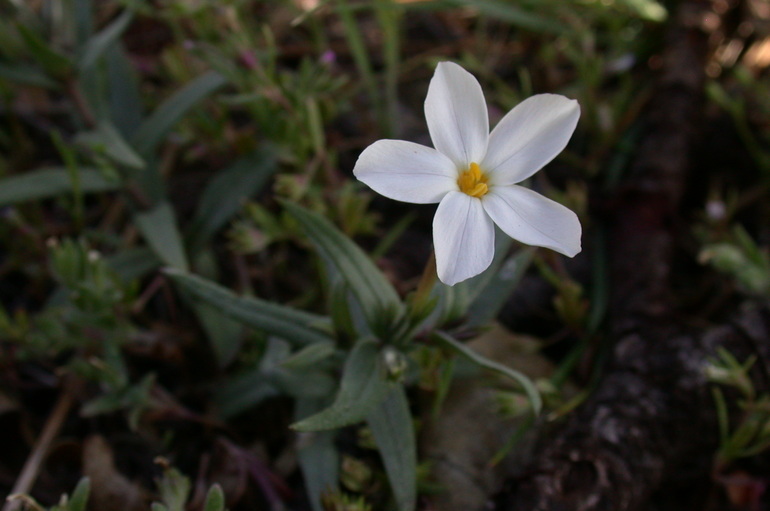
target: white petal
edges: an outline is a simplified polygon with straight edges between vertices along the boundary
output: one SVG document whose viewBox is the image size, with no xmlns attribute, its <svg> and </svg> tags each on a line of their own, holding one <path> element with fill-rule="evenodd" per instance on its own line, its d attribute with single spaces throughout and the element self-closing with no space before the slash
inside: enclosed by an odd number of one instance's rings
<svg viewBox="0 0 770 511">
<path fill-rule="evenodd" d="M 576 214 L 564 206 L 529 189 L 514 185 L 505 187 L 495 186 L 483 197 L 482 202 L 485 211 L 504 232 L 513 238 L 525 244 L 549 248 L 570 257 L 581 251 L 581 226 Z"/>
<path fill-rule="evenodd" d="M 353 172 L 356 177 L 377 192 L 389 198 L 405 202 L 423 204 L 439 202 L 449 191 L 458 190 L 457 173 L 453 162 L 448 158 L 434 149 L 411 142 L 395 140 L 379 140 L 364 150 L 356 162 Z"/>
<path fill-rule="evenodd" d="M 541 94 L 529 98 L 519 104 L 504 116 L 490 135 L 488 149 L 481 167 L 490 174 L 490 180 L 495 184 L 506 185 L 520 182 L 534 174 L 549 162 L 564 149 L 573 133 L 580 115 L 580 108 L 578 102 L 559 95 L 549 94 Z"/>
<path fill-rule="evenodd" d="M 476 275 L 488 268 L 494 256 L 494 224 L 484 210 L 480 200 L 460 192 L 450 192 L 439 204 L 433 222 L 433 234 L 438 278 L 447 285 L 452 285 Z"/>
<path fill-rule="evenodd" d="M 487 108 L 481 87 L 476 79 L 459 65 L 449 62 L 440 62 L 430 83 L 425 102 L 425 114 L 428 127 L 435 149 L 450 157 L 459 170 L 465 170 L 471 162 L 479 163 L 485 154 L 489 135 L 489 125 Z"/>
</svg>

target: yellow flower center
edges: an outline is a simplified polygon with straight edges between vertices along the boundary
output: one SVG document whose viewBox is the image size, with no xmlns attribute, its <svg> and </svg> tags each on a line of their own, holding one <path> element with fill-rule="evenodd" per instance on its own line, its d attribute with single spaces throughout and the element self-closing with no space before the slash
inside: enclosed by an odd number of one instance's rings
<svg viewBox="0 0 770 511">
<path fill-rule="evenodd" d="M 478 164 L 474 162 L 472 162 L 467 170 L 461 173 L 457 181 L 460 191 L 472 197 L 480 198 L 489 192 L 487 183 L 488 177 L 481 170 Z"/>
</svg>

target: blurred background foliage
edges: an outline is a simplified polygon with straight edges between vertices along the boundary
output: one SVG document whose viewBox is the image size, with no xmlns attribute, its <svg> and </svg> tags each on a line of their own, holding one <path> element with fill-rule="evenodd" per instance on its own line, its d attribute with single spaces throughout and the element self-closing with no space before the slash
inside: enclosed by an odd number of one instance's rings
<svg viewBox="0 0 770 511">
<path fill-rule="evenodd" d="M 451 377 L 447 352 L 419 337 L 418 326 L 436 307 L 407 300 L 412 316 L 392 310 L 373 325 L 362 293 L 394 295 L 394 304 L 414 289 L 430 250 L 430 207 L 406 207 L 375 197 L 351 177 L 356 155 L 374 140 L 391 137 L 429 143 L 421 109 L 435 63 L 453 59 L 483 83 L 493 123 L 523 98 L 545 91 L 576 98 L 583 109 L 579 127 L 566 151 L 532 185 L 578 212 L 586 229 L 591 257 L 569 266 L 547 254 L 503 250 L 495 266 L 511 273 L 501 286 L 482 279 L 456 291 L 439 291 L 440 317 L 428 321 L 453 335 L 447 343 L 468 339 L 505 307 L 525 271 L 547 284 L 552 296 L 537 322 L 518 318 L 514 328 L 537 335 L 541 346 L 556 347 L 554 374 L 535 383 L 555 418 L 569 412 L 585 393 L 567 401 L 559 391 L 571 379 L 588 393 L 606 355 L 600 329 L 607 307 L 606 249 L 594 202 L 610 201 L 633 157 L 664 46 L 664 28 L 678 3 L 649 0 L 272 0 L 0 0 L 0 433 L 9 447 L 0 460 L 0 492 L 10 491 L 25 460 L 60 391 L 70 395 L 77 413 L 60 423 L 62 440 L 54 444 L 33 495 L 43 504 L 78 510 L 60 499 L 84 474 L 90 477 L 91 497 L 102 504 L 116 498 L 157 509 L 221 509 L 211 485 L 221 483 L 231 509 L 275 509 L 287 501 L 300 508 L 329 509 L 388 509 L 390 498 L 382 471 L 398 486 L 391 464 L 409 461 L 374 456 L 372 437 L 385 438 L 371 425 L 348 434 L 292 432 L 288 425 L 323 408 L 335 394 L 342 365 L 355 354 L 368 361 L 361 328 L 393 343 L 377 362 L 440 405 Z M 699 165 L 700 187 L 689 193 L 691 237 L 683 243 L 694 258 L 719 270 L 693 292 L 711 294 L 705 316 L 742 296 L 767 296 L 770 291 L 770 200 L 770 8 L 765 1 L 713 1 L 714 15 L 697 21 L 710 33 L 716 50 L 708 62 L 708 120 Z M 316 257 L 342 238 L 355 240 L 378 265 L 361 262 L 364 255 L 340 241 L 353 264 L 382 276 L 372 289 L 361 291 L 334 257 Z M 168 469 L 151 463 L 161 454 L 195 480 L 176 500 L 169 497 Z M 422 493 L 431 491 L 427 467 L 415 466 L 412 473 Z M 397 507 L 415 497 L 392 488 Z M 399 345 L 400 338 L 418 341 L 416 346 Z"/>
</svg>

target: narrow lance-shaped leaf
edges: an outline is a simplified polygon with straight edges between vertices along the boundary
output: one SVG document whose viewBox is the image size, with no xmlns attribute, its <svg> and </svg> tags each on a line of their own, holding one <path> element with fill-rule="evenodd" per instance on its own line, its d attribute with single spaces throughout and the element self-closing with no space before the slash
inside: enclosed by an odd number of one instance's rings
<svg viewBox="0 0 770 511">
<path fill-rule="evenodd" d="M 156 205 L 152 210 L 136 213 L 134 219 L 138 228 L 150 246 L 162 261 L 171 266 L 186 271 L 189 267 L 181 236 L 178 230 L 173 209 L 169 203 L 164 201 Z"/>
<path fill-rule="evenodd" d="M 449 3 L 458 6 L 470 6 L 482 14 L 492 19 L 498 20 L 533 31 L 546 33 L 559 34 L 566 32 L 566 26 L 558 22 L 547 16 L 540 14 L 534 9 L 528 10 L 511 3 L 492 0 L 449 0 Z"/>
<path fill-rule="evenodd" d="M 327 318 L 256 298 L 252 297 L 239 297 L 229 290 L 203 278 L 173 269 L 167 269 L 166 274 L 180 287 L 194 296 L 230 317 L 236 319 L 249 326 L 281 338 L 297 346 L 301 346 L 318 342 L 331 342 L 332 340 L 328 335 L 314 327 L 328 322 Z"/>
<path fill-rule="evenodd" d="M 131 138 L 142 122 L 144 110 L 139 89 L 139 81 L 136 70 L 132 65 L 121 44 L 115 44 L 109 48 L 105 55 L 107 87 L 110 118 L 116 127 L 127 140 Z"/>
<path fill-rule="evenodd" d="M 373 408 L 380 404 L 395 383 L 388 381 L 381 361 L 379 346 L 374 340 L 364 340 L 357 343 L 351 352 L 345 364 L 339 390 L 334 402 L 330 407 L 310 417 L 293 424 L 292 429 L 299 431 L 314 431 L 334 429 L 350 425 L 364 420 Z"/>
<path fill-rule="evenodd" d="M 139 127 L 131 140 L 133 146 L 141 156 L 145 156 L 153 151 L 178 121 L 195 105 L 214 91 L 226 83 L 226 79 L 219 73 L 211 71 L 198 77 L 177 92 L 159 106 Z"/>
<path fill-rule="evenodd" d="M 32 56 L 43 68 L 50 75 L 57 78 L 62 78 L 71 70 L 72 64 L 69 58 L 56 50 L 44 40 L 41 36 L 26 25 L 20 23 L 16 25 L 18 31 Z"/>
<path fill-rule="evenodd" d="M 300 433 L 297 441 L 297 454 L 304 479 L 309 501 L 313 511 L 325 511 L 321 501 L 322 495 L 326 492 L 335 492 L 338 488 L 339 464 L 339 454 L 334 442 L 336 435 L 334 431 Z M 322 405 L 319 399 L 311 399 L 306 398 L 297 400 L 295 412 L 295 417 L 303 417 L 320 410 Z"/>
<path fill-rule="evenodd" d="M 71 2 L 70 12 L 72 27 L 75 37 L 75 42 L 78 48 L 85 46 L 92 35 L 94 31 L 94 2 L 99 0 L 75 0 Z"/>
<path fill-rule="evenodd" d="M 417 459 L 415 435 L 407 398 L 403 387 L 399 385 L 391 390 L 386 398 L 370 412 L 367 418 L 368 425 L 371 430 L 384 464 L 385 468 L 399 511 L 413 511 L 416 504 Z"/>
<path fill-rule="evenodd" d="M 273 151 L 267 148 L 261 148 L 250 155 L 237 161 L 234 165 L 220 172 L 213 178 L 204 191 L 198 206 L 196 214 L 191 225 L 191 250 L 195 251 L 197 247 L 202 245 L 231 219 L 240 209 L 245 201 L 259 191 L 267 182 L 276 169 L 277 163 L 276 156 Z"/>
<path fill-rule="evenodd" d="M 38 68 L 31 66 L 27 66 L 17 62 L 12 65 L 0 64 L 0 79 L 5 79 L 17 83 L 50 89 L 55 89 L 60 85 Z"/>
<path fill-rule="evenodd" d="M 247 374 L 230 379 L 226 384 L 217 390 L 215 399 L 220 416 L 225 419 L 235 416 L 248 409 L 257 405 L 266 399 L 281 395 L 280 388 L 269 374 L 259 371 L 253 371 Z"/>
<path fill-rule="evenodd" d="M 243 324 L 225 315 L 218 309 L 207 303 L 196 299 L 192 305 L 198 319 L 205 331 L 209 340 L 215 356 L 220 367 L 225 367 L 235 359 L 240 349 L 243 330 Z"/>
<path fill-rule="evenodd" d="M 280 366 L 285 369 L 301 371 L 309 369 L 332 356 L 336 351 L 334 344 L 331 342 L 320 342 L 309 345 L 300 350 L 281 362 Z"/>
<path fill-rule="evenodd" d="M 94 130 L 89 131 L 78 134 L 76 138 L 77 143 L 85 145 L 94 151 L 103 153 L 115 162 L 128 168 L 133 169 L 141 169 L 145 167 L 145 163 L 141 157 L 137 154 L 111 122 L 103 119 Z"/>
<path fill-rule="evenodd" d="M 81 72 L 92 67 L 111 45 L 117 41 L 129 25 L 133 17 L 133 11 L 126 10 L 107 26 L 98 33 L 88 40 L 84 48 L 81 56 L 78 62 L 78 66 Z"/>
<path fill-rule="evenodd" d="M 480 326 L 495 318 L 508 298 L 520 282 L 531 262 L 535 253 L 535 249 L 531 247 L 526 247 L 507 259 L 494 274 L 494 278 L 489 279 L 477 295 L 467 311 L 469 319 L 468 326 Z"/>
<path fill-rule="evenodd" d="M 433 338 L 479 366 L 514 380 L 521 386 L 529 401 L 534 415 L 539 414 L 542 407 L 542 399 L 537 389 L 531 380 L 525 375 L 513 369 L 488 359 L 474 351 L 466 345 L 456 340 L 446 333 L 438 331 L 434 333 Z"/>
<path fill-rule="evenodd" d="M 108 257 L 107 262 L 112 269 L 125 281 L 141 278 L 162 265 L 156 254 L 149 247 L 143 246 L 133 248 L 128 248 Z"/>
<path fill-rule="evenodd" d="M 69 171 L 64 168 L 43 168 L 0 179 L 0 206 L 4 206 L 18 203 L 29 200 L 36 200 L 54 197 L 73 192 L 72 182 Z M 121 186 L 119 182 L 106 179 L 101 173 L 94 169 L 88 168 L 78 168 L 81 193 L 92 193 L 116 190 Z"/>
<path fill-rule="evenodd" d="M 370 326 L 380 325 L 384 322 L 394 321 L 402 313 L 402 304 L 395 290 L 382 273 L 361 249 L 324 217 L 292 203 L 285 202 L 284 206 L 294 219 L 296 219 L 308 237 L 315 245 L 323 258 L 337 269 L 359 301 Z"/>
</svg>

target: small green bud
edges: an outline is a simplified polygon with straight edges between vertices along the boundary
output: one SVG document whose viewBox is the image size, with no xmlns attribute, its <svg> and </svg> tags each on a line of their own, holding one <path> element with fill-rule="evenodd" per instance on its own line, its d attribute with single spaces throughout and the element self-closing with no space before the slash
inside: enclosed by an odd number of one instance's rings
<svg viewBox="0 0 770 511">
<path fill-rule="evenodd" d="M 390 346 L 383 348 L 382 355 L 382 359 L 386 368 L 387 374 L 389 379 L 395 381 L 400 381 L 408 368 L 408 361 L 404 354 L 395 348 Z"/>
<path fill-rule="evenodd" d="M 340 479 L 343 485 L 348 489 L 355 492 L 363 492 L 370 484 L 372 480 L 372 469 L 362 461 L 349 456 L 344 456 L 342 460 Z"/>
</svg>

